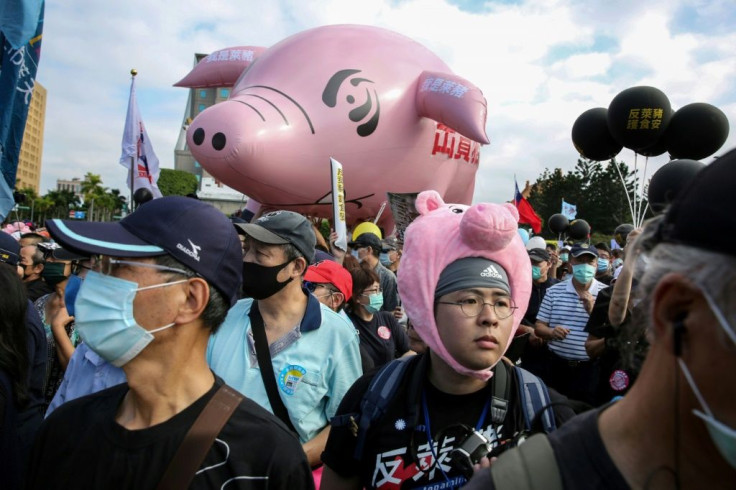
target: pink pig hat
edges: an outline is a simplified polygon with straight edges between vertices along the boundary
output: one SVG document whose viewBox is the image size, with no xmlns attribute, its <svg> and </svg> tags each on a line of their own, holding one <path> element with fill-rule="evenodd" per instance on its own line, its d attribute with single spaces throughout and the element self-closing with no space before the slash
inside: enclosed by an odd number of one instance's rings
<svg viewBox="0 0 736 490">
<path fill-rule="evenodd" d="M 466 257 L 480 257 L 492 260 L 504 268 L 508 276 L 512 300 L 518 308 L 514 311 L 512 330 L 503 352 L 507 350 L 527 309 L 532 285 L 531 264 L 525 247 L 518 233 L 518 212 L 512 204 L 479 203 L 471 206 L 445 203 L 438 192 L 430 190 L 419 194 L 416 201 L 416 208 L 420 215 L 409 226 L 406 231 L 401 266 L 398 273 L 398 286 L 401 293 L 402 303 L 417 332 L 429 348 L 457 372 L 484 380 L 490 379 L 492 375 L 491 366 L 482 370 L 469 369 L 460 364 L 448 353 L 440 339 L 434 316 L 435 293 L 440 275 L 449 264 Z"/>
</svg>

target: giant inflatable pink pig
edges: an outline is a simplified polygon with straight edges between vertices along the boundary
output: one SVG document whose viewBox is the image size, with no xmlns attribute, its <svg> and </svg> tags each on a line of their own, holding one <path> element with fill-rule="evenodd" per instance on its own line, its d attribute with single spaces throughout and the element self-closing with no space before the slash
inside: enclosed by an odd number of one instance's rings
<svg viewBox="0 0 736 490">
<path fill-rule="evenodd" d="M 285 208 L 325 218 L 332 216 L 330 156 L 343 164 L 348 223 L 376 216 L 388 193 L 411 193 L 434 188 L 447 202 L 471 203 L 481 144 L 490 143 L 485 133 L 486 101 L 481 91 L 470 82 L 452 73 L 448 66 L 424 46 L 400 34 L 376 27 L 352 25 L 338 25 L 315 28 L 292 36 L 267 49 L 239 47 L 223 49 L 204 58 L 177 87 L 233 86 L 229 99 L 200 112 L 187 129 L 187 143 L 196 160 L 217 179 L 260 202 L 264 208 Z M 383 217 L 391 220 L 388 210 Z"/>
</svg>

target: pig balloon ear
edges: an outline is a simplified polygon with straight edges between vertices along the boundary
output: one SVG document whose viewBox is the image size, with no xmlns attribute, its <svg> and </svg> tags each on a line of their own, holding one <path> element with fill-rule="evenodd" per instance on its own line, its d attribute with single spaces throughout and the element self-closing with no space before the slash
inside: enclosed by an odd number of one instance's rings
<svg viewBox="0 0 736 490">
<path fill-rule="evenodd" d="M 262 47 L 248 46 L 236 46 L 215 51 L 203 59 L 182 79 L 173 85 L 179 87 L 196 88 L 219 87 L 232 87 L 241 75 L 267 48 Z"/>
<path fill-rule="evenodd" d="M 429 190 L 419 193 L 416 199 L 415 206 L 420 215 L 424 215 L 445 205 L 444 201 L 438 192 L 433 190 Z"/>
<path fill-rule="evenodd" d="M 490 143 L 485 131 L 487 112 L 486 100 L 480 89 L 470 82 L 453 74 L 447 73 L 424 71 L 419 75 L 416 97 L 416 104 L 418 115 L 429 118 L 446 125 L 464 136 L 482 144 Z"/>
</svg>

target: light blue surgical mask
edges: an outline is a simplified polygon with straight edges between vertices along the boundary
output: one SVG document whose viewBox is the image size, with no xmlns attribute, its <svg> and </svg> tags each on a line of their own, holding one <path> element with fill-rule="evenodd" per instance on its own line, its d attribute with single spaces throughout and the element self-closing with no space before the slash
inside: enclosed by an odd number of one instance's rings
<svg viewBox="0 0 736 490">
<path fill-rule="evenodd" d="M 532 279 L 535 281 L 540 279 L 542 275 L 541 272 L 541 267 L 532 265 Z"/>
<path fill-rule="evenodd" d="M 78 292 L 83 281 L 77 274 L 72 274 L 69 278 L 64 291 L 64 299 L 67 312 L 71 316 L 75 316 L 75 310 L 74 305 Z"/>
<path fill-rule="evenodd" d="M 358 251 L 356 249 L 352 249 L 354 250 L 351 250 L 351 255 L 357 259 L 360 260 L 359 258 Z"/>
<path fill-rule="evenodd" d="M 617 268 L 623 265 L 623 260 L 619 258 L 618 258 L 614 260 L 613 263 L 614 268 Z"/>
<path fill-rule="evenodd" d="M 122 366 L 138 355 L 154 338 L 153 334 L 175 325 L 172 323 L 149 331 L 137 324 L 133 312 L 133 302 L 137 291 L 164 287 L 185 282 L 187 279 L 139 288 L 137 283 L 90 271 L 81 285 L 75 303 L 75 324 L 78 332 L 86 344 L 106 361 L 118 367 Z"/>
<path fill-rule="evenodd" d="M 382 265 L 386 267 L 391 266 L 392 262 L 389 257 L 388 253 L 381 252 L 379 256 L 379 260 Z"/>
<path fill-rule="evenodd" d="M 369 304 L 363 305 L 363 306 L 369 313 L 374 314 L 379 311 L 383 305 L 383 298 L 382 293 L 377 293 L 369 295 Z"/>
<path fill-rule="evenodd" d="M 609 261 L 608 259 L 598 258 L 597 261 L 597 271 L 599 272 L 603 272 L 607 270 L 608 270 L 609 265 Z"/>
<path fill-rule="evenodd" d="M 569 254 L 565 253 L 561 253 L 559 257 L 562 263 L 563 262 L 568 262 L 569 258 Z"/>
<path fill-rule="evenodd" d="M 682 358 L 678 358 L 678 362 L 688 383 L 704 411 L 696 410 L 692 411 L 694 415 L 703 420 L 705 424 L 712 442 L 722 456 L 732 468 L 736 469 L 736 430 L 715 419 L 714 415 L 694 381 L 690 372 Z M 736 345 L 736 334 L 721 311 L 715 303 L 709 293 L 702 290 L 703 295 L 709 305 L 711 310 L 718 320 L 720 325 L 732 342 Z"/>
<path fill-rule="evenodd" d="M 576 281 L 581 284 L 586 284 L 592 280 L 595 277 L 596 269 L 593 265 L 585 264 L 577 264 L 573 266 L 573 276 Z"/>
</svg>

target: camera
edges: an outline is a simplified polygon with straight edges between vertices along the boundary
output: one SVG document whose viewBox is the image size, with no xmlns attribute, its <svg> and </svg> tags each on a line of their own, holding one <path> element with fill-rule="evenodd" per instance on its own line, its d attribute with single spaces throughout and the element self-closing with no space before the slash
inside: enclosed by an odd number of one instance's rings
<svg viewBox="0 0 736 490">
<path fill-rule="evenodd" d="M 490 458 L 497 457 L 507 450 L 515 447 L 523 443 L 530 434 L 525 431 L 518 433 L 515 437 L 502 441 L 494 448 L 486 437 L 478 431 L 474 429 L 469 429 L 470 433 L 462 441 L 458 446 L 451 451 L 450 456 L 450 463 L 452 467 L 462 473 L 466 478 L 470 479 L 473 474 L 473 466 L 481 461 L 485 457 Z"/>
<path fill-rule="evenodd" d="M 460 444 L 451 451 L 450 456 L 450 462 L 451 466 L 462 473 L 468 479 L 473 475 L 473 466 L 481 461 L 482 458 L 488 456 L 492 450 L 492 446 L 490 442 L 485 436 L 475 429 L 471 429 L 470 434 L 465 437 Z"/>
</svg>

